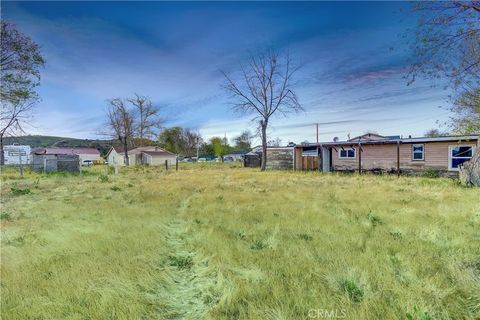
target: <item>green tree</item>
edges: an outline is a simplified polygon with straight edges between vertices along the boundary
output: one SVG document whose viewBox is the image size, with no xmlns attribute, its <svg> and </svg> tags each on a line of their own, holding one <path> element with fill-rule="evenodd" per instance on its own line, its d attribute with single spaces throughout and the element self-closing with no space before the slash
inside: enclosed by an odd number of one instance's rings
<svg viewBox="0 0 480 320">
<path fill-rule="evenodd" d="M 176 154 L 181 154 L 185 148 L 184 144 L 183 135 L 183 128 L 179 127 L 173 127 L 165 129 L 160 133 L 159 138 L 159 143 L 161 147 L 167 150 Z"/>
</svg>

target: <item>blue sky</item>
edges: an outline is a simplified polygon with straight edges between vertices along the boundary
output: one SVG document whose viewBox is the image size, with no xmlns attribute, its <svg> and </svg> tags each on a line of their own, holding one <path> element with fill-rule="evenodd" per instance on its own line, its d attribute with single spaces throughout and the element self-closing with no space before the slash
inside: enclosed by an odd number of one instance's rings
<svg viewBox="0 0 480 320">
<path fill-rule="evenodd" d="M 296 63 L 302 66 L 296 77 L 296 90 L 305 112 L 285 118 L 277 117 L 271 121 L 270 137 L 281 137 L 283 142 L 315 141 L 315 123 L 320 123 L 320 141 L 330 141 L 335 135 L 342 139 L 373 130 L 381 134 L 420 135 L 448 118 L 448 112 L 438 106 L 447 106 L 448 91 L 421 80 L 407 87 L 404 76 L 408 68 L 409 47 L 403 33 L 415 26 L 415 17 L 406 15 L 410 4 L 403 2 L 167 2 L 3 2 L 2 18 L 15 22 L 20 30 L 30 35 L 41 47 L 47 62 L 42 74 L 42 83 L 39 90 L 42 100 L 38 106 L 33 127 L 28 129 L 29 133 L 94 139 L 101 132 L 107 98 L 132 96 L 134 92 L 148 96 L 163 109 L 167 127 L 177 125 L 199 130 L 206 138 L 216 135 L 232 138 L 246 128 L 255 131 L 252 115 L 236 114 L 230 109 L 227 96 L 221 87 L 223 80 L 221 70 L 232 72 L 253 52 L 269 47 L 289 51 Z"/>
</svg>

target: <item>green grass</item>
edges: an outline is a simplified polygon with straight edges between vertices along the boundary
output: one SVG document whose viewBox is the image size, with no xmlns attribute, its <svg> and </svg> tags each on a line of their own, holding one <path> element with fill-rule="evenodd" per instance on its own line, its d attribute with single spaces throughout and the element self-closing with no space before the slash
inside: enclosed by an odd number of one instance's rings
<svg viewBox="0 0 480 320">
<path fill-rule="evenodd" d="M 2 171 L 1 242 L 1 319 L 307 319 L 325 312 L 335 311 L 349 319 L 480 319 L 480 190 L 460 187 L 455 181 L 441 178 L 343 175 L 296 172 L 260 172 L 253 169 L 239 168 L 237 164 L 181 164 L 179 172 L 152 167 L 123 168 L 117 176 L 104 167 L 87 168 L 82 174 L 56 174 L 44 175 L 27 172 L 22 180 L 16 171 Z"/>
</svg>

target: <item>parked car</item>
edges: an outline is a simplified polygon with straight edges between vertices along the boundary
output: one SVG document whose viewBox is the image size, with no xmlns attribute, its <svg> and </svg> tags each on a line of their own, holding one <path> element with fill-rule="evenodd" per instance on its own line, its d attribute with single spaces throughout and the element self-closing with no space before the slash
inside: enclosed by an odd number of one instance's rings
<svg viewBox="0 0 480 320">
<path fill-rule="evenodd" d="M 91 160 L 85 160 L 82 162 L 82 166 L 89 166 L 93 165 L 93 161 Z"/>
<path fill-rule="evenodd" d="M 234 157 L 224 157 L 224 162 L 233 162 L 236 161 L 232 158 Z"/>
<path fill-rule="evenodd" d="M 199 157 L 198 162 L 205 162 L 208 160 L 205 158 L 200 158 Z"/>
</svg>

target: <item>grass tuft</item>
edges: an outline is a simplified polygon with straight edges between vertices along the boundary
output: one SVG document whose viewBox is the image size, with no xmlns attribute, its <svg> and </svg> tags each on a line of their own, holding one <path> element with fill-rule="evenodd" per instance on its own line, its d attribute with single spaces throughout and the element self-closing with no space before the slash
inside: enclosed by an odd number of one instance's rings
<svg viewBox="0 0 480 320">
<path fill-rule="evenodd" d="M 351 279 L 342 279 L 339 284 L 341 291 L 347 294 L 348 297 L 351 301 L 356 303 L 361 302 L 364 296 L 364 290 L 357 284 L 355 280 Z"/>
</svg>

